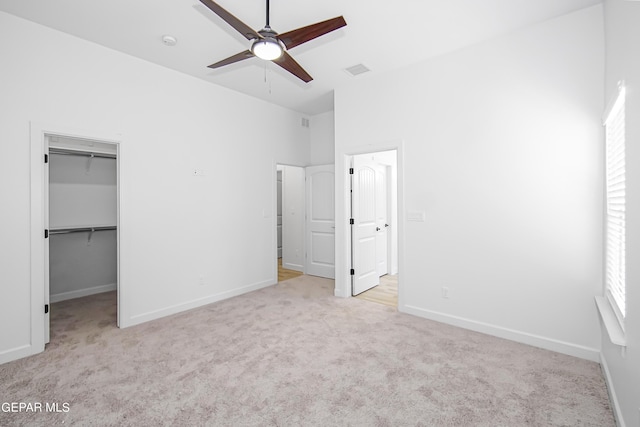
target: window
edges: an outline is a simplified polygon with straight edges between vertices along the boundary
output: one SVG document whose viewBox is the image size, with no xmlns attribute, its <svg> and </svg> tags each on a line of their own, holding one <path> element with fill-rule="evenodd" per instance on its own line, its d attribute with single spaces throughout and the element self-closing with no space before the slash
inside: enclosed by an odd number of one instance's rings
<svg viewBox="0 0 640 427">
<path fill-rule="evenodd" d="M 606 142 L 606 247 L 605 251 L 606 281 L 606 295 L 611 303 L 622 327 L 626 311 L 625 290 L 626 286 L 625 281 L 626 272 L 625 263 L 625 235 L 626 231 L 625 206 L 625 194 L 626 190 L 625 177 L 625 93 L 624 86 L 620 86 L 618 97 L 605 118 Z"/>
</svg>

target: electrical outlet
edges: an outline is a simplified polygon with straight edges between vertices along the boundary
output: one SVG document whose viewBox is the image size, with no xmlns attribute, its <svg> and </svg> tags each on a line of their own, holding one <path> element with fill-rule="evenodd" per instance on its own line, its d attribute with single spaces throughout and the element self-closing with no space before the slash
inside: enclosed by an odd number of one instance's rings
<svg viewBox="0 0 640 427">
<path fill-rule="evenodd" d="M 200 286 L 204 286 L 205 284 L 205 280 L 203 275 L 200 275 L 199 278 L 199 284 Z"/>
<path fill-rule="evenodd" d="M 449 297 L 449 288 L 447 287 L 442 287 L 441 290 L 442 294 L 442 298 L 448 299 Z"/>
</svg>

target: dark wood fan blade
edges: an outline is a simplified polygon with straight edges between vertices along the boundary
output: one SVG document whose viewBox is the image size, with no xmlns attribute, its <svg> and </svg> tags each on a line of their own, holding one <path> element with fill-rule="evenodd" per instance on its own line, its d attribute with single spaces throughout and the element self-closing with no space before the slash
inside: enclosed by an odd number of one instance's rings
<svg viewBox="0 0 640 427">
<path fill-rule="evenodd" d="M 305 82 L 309 82 L 314 79 L 286 52 L 283 52 L 282 56 L 272 61 L 284 69 L 291 73 Z"/>
<path fill-rule="evenodd" d="M 212 11 L 222 18 L 226 22 L 235 29 L 246 38 L 249 40 L 263 38 L 259 34 L 250 27 L 241 21 L 212 0 L 199 0 Z"/>
<path fill-rule="evenodd" d="M 335 18 L 300 28 L 278 35 L 278 39 L 285 45 L 287 49 L 290 49 L 311 40 L 333 31 L 347 25 L 346 22 L 342 16 Z"/>
<path fill-rule="evenodd" d="M 213 64 L 212 64 L 207 67 L 213 69 L 217 68 L 237 62 L 254 57 L 253 53 L 248 50 L 237 54 L 225 59 Z"/>
</svg>

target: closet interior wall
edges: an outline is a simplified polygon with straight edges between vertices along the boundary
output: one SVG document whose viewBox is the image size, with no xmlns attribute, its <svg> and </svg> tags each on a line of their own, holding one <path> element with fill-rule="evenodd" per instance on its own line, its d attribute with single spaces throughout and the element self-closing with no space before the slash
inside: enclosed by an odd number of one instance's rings
<svg viewBox="0 0 640 427">
<path fill-rule="evenodd" d="M 90 141 L 73 140 L 57 137 L 49 137 L 49 287 L 50 303 L 117 289 L 117 182 L 115 149 L 113 145 Z"/>
</svg>

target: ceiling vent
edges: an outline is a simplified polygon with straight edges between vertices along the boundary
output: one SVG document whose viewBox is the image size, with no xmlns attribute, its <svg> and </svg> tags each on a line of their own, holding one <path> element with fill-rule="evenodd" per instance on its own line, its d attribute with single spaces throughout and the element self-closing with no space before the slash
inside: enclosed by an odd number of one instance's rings
<svg viewBox="0 0 640 427">
<path fill-rule="evenodd" d="M 362 64 L 356 64 L 356 65 L 349 67 L 345 69 L 344 70 L 352 76 L 354 77 L 361 74 L 371 71 L 371 70 L 364 65 Z"/>
</svg>

